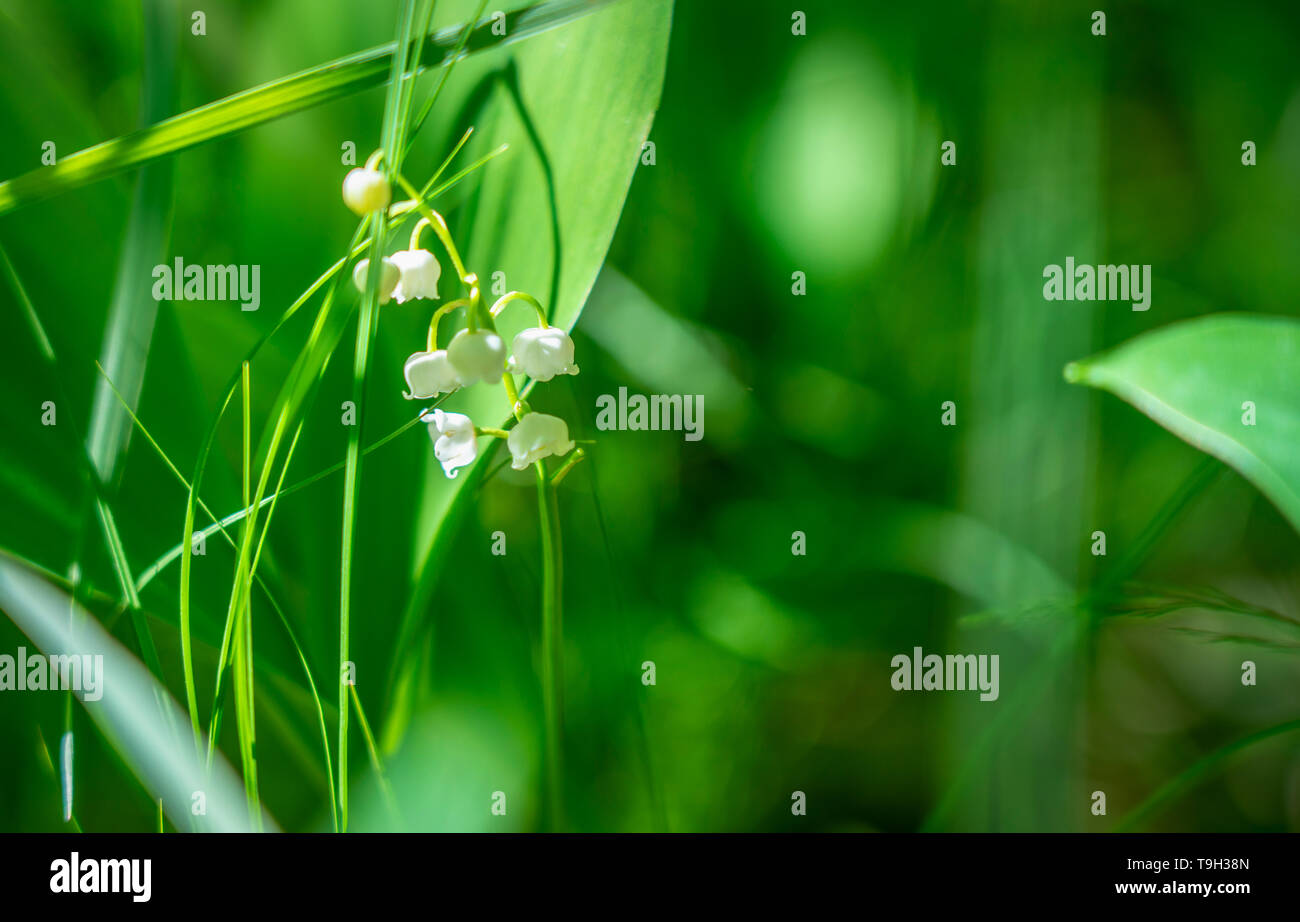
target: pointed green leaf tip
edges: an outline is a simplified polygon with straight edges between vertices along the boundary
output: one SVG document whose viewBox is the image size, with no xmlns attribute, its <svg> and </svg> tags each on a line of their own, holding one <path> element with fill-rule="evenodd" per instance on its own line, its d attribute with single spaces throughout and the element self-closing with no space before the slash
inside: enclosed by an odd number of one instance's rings
<svg viewBox="0 0 1300 922">
<path fill-rule="evenodd" d="M 1295 376 L 1300 364 L 1300 319 L 1235 313 L 1216 315 L 1166 326 L 1090 359 L 1065 366 L 1065 380 L 1111 391 L 1193 446 L 1227 463 L 1263 492 L 1300 532 L 1300 387 Z"/>
</svg>

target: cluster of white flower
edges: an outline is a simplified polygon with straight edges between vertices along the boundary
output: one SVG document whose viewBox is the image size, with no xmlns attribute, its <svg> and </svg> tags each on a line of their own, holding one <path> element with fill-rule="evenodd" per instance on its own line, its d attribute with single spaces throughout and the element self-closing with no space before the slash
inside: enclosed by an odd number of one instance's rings
<svg viewBox="0 0 1300 922">
<path fill-rule="evenodd" d="M 562 374 L 578 375 L 573 341 L 565 331 L 549 325 L 540 302 L 524 292 L 512 291 L 499 298 L 490 308 L 482 303 L 476 275 L 465 271 L 442 217 L 418 201 L 409 203 L 424 215 L 414 228 L 409 247 L 383 259 L 378 291 L 380 305 L 422 299 L 437 300 L 441 267 L 433 253 L 418 246 L 421 233 L 428 227 L 442 240 L 470 296 L 447 303 L 435 311 L 431 321 L 427 349 L 410 355 L 404 366 L 407 399 L 432 399 L 481 382 L 501 382 L 516 420 L 511 430 L 477 428 L 468 416 L 436 409 L 420 418 L 427 423 L 436 456 L 448 478 L 476 460 L 480 436 L 503 437 L 512 456 L 512 467 L 518 471 L 549 456 L 565 456 L 575 448 L 564 419 L 532 411 L 520 398 L 512 375 L 519 373 L 542 383 Z M 373 167 L 373 162 L 349 172 L 342 185 L 343 202 L 359 215 L 388 211 L 392 195 L 385 175 Z M 508 357 L 503 340 L 495 331 L 495 318 L 508 303 L 519 300 L 535 308 L 540 326 L 524 329 L 514 339 Z M 458 331 L 444 350 L 436 347 L 439 318 L 460 306 L 466 309 L 467 328 Z M 361 259 L 354 269 L 353 282 L 363 293 L 367 288 L 369 259 Z"/>
</svg>

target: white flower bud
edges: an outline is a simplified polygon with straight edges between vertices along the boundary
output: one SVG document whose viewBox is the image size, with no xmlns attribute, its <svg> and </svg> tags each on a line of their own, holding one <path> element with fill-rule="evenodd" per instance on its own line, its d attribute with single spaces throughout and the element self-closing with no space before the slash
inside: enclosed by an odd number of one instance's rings
<svg viewBox="0 0 1300 922">
<path fill-rule="evenodd" d="M 410 390 L 406 395 L 407 399 L 422 399 L 436 397 L 444 393 L 451 393 L 461 386 L 456 372 L 448 360 L 446 350 L 438 350 L 430 352 L 418 352 L 411 355 L 404 364 L 404 375 Z"/>
<path fill-rule="evenodd" d="M 554 416 L 538 413 L 528 413 L 508 432 L 507 445 L 513 457 L 511 468 L 522 470 L 540 459 L 551 455 L 562 456 L 574 448 L 575 444 L 569 437 L 567 425 L 564 420 Z"/>
<path fill-rule="evenodd" d="M 494 381 L 503 377 L 505 366 L 505 348 L 501 338 L 489 330 L 479 330 L 473 333 L 461 329 L 452 339 L 447 349 L 448 357 L 462 384 L 468 386 L 479 381 Z"/>
<path fill-rule="evenodd" d="M 435 456 L 442 465 L 447 478 L 455 478 L 458 473 L 457 469 L 472 464 L 477 456 L 477 439 L 473 422 L 467 415 L 447 412 L 436 408 L 432 413 L 423 415 L 421 419 L 428 424 L 430 437 L 434 440 Z"/>
<path fill-rule="evenodd" d="M 400 280 L 401 273 L 397 265 L 390 259 L 385 257 L 382 262 L 382 274 L 378 291 L 380 304 L 387 304 Z M 367 288 L 369 259 L 361 259 L 354 269 L 353 280 L 356 287 L 364 294 Z"/>
<path fill-rule="evenodd" d="M 438 261 L 430 251 L 422 249 L 414 249 L 395 252 L 391 258 L 397 265 L 401 273 L 401 279 L 393 293 L 393 299 L 400 304 L 408 300 L 421 298 L 438 299 L 437 286 L 441 271 Z"/>
<path fill-rule="evenodd" d="M 391 190 L 383 174 L 375 170 L 361 167 L 351 170 L 345 177 L 342 187 L 342 196 L 347 207 L 359 215 L 363 216 L 371 212 L 386 209 L 391 201 Z"/>
<path fill-rule="evenodd" d="M 538 327 L 525 329 L 516 336 L 512 345 L 512 354 L 508 362 L 508 370 L 515 373 L 522 373 L 540 382 L 548 381 L 560 374 L 576 375 L 580 371 L 574 363 L 574 342 L 564 330 L 554 326 L 544 328 Z"/>
</svg>

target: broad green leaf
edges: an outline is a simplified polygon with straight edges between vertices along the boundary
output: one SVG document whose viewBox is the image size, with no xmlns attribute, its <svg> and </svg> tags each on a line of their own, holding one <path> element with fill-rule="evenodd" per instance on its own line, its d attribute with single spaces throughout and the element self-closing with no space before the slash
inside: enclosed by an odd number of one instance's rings
<svg viewBox="0 0 1300 922">
<path fill-rule="evenodd" d="M 387 78 L 396 46 L 394 42 L 326 63 L 201 106 L 148 127 L 59 159 L 55 165 L 41 167 L 0 184 L 0 215 L 183 150 L 376 86 Z M 470 36 L 463 53 L 472 54 L 519 41 L 565 23 L 601 7 L 611 0 L 551 0 L 507 13 L 503 34 L 490 19 L 482 21 Z M 428 34 L 420 47 L 422 68 L 446 65 L 457 46 L 464 26 L 456 25 Z"/>
<path fill-rule="evenodd" d="M 575 324 L 600 271 L 659 102 L 672 15 L 672 0 L 638 0 L 618 3 L 514 49 L 465 62 L 441 99 L 443 135 L 453 135 L 464 126 L 448 124 L 448 117 L 484 89 L 489 93 L 485 106 L 467 114 L 476 126 L 477 143 L 485 148 L 508 142 L 510 150 L 484 170 L 476 193 L 462 212 L 448 215 L 448 224 L 470 271 L 478 274 L 486 297 L 492 298 L 493 273 L 503 273 L 505 288 L 530 292 L 542 302 L 554 324 L 570 330 Z M 437 576 L 438 543 L 449 540 L 447 523 L 493 453 L 482 451 L 477 470 L 450 481 L 444 477 L 430 450 L 413 564 L 418 586 L 398 632 L 398 650 L 408 650 Z M 501 388 L 483 385 L 463 390 L 447 402 L 450 408 L 492 426 L 510 414 Z M 526 304 L 509 305 L 496 324 L 508 346 L 517 331 L 538 321 Z M 376 392 L 400 395 L 403 385 L 400 367 L 374 369 Z M 383 736 L 385 750 L 392 749 L 410 710 L 398 708 L 389 713 Z M 400 692 L 418 666 L 411 655 L 399 657 L 394 687 Z M 413 340 L 408 351 L 421 351 L 425 344 Z M 443 345 L 452 326 L 444 321 Z"/>
<path fill-rule="evenodd" d="M 8 554 L 0 552 L 0 607 L 44 655 L 103 656 L 97 700 L 88 700 L 96 693 L 89 689 L 83 706 L 153 798 L 162 800 L 162 807 L 178 830 L 250 831 L 241 782 L 220 754 L 207 771 L 188 732 L 186 715 L 168 693 L 139 662 L 63 592 L 55 588 Z M 207 816 L 197 817 L 191 814 L 192 796 L 198 790 L 205 794 Z M 263 815 L 264 828 L 275 830 L 274 820 Z"/>
<path fill-rule="evenodd" d="M 1300 364 L 1300 321 L 1290 318 L 1242 314 L 1222 314 L 1172 325 L 1144 335 L 1101 355 L 1070 364 L 1064 371 L 1068 380 L 1113 392 L 1192 445 L 1230 465 L 1264 493 L 1300 531 L 1300 391 L 1295 374 Z"/>
</svg>

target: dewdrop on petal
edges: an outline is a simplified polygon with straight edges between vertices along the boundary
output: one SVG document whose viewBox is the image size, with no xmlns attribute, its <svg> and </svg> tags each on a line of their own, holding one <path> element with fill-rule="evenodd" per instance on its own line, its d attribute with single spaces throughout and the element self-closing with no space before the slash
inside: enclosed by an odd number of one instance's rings
<svg viewBox="0 0 1300 922">
<path fill-rule="evenodd" d="M 552 455 L 561 456 L 566 454 L 576 446 L 569 436 L 567 425 L 563 419 L 550 415 L 538 413 L 528 413 L 508 433 L 507 444 L 513 458 L 511 467 L 516 470 L 521 470 L 542 458 Z"/>
<path fill-rule="evenodd" d="M 399 267 L 390 258 L 386 257 L 382 260 L 382 274 L 378 290 L 380 304 L 387 304 L 400 280 L 401 275 Z M 364 294 L 367 288 L 369 259 L 362 259 L 357 263 L 353 273 L 353 280 L 356 287 Z"/>
<path fill-rule="evenodd" d="M 464 386 L 468 386 L 479 381 L 496 381 L 505 374 L 505 351 L 503 339 L 491 331 L 481 330 L 471 333 L 467 330 L 461 330 L 452 339 L 447 349 L 448 358 Z"/>
<path fill-rule="evenodd" d="M 454 478 L 459 474 L 457 469 L 472 464 L 477 456 L 477 439 L 473 422 L 469 416 L 436 409 L 431 413 L 424 414 L 420 419 L 428 424 L 430 437 L 434 442 L 434 452 L 448 478 Z"/>
<path fill-rule="evenodd" d="M 556 327 L 536 327 L 522 330 L 514 339 L 507 369 L 514 373 L 522 373 L 539 382 L 545 382 L 560 374 L 575 375 L 580 372 L 574 361 L 574 343 L 566 332 Z"/>
<path fill-rule="evenodd" d="M 400 270 L 401 278 L 393 294 L 393 300 L 400 304 L 412 299 L 438 299 L 437 285 L 441 272 L 440 266 L 433 253 L 424 249 L 412 249 L 395 252 L 391 258 Z"/>
<path fill-rule="evenodd" d="M 446 349 L 426 352 L 418 352 L 411 355 L 404 364 L 404 375 L 410 391 L 405 394 L 406 399 L 423 399 L 436 397 L 441 394 L 453 392 L 461 386 L 458 375 L 448 360 Z"/>
<path fill-rule="evenodd" d="M 381 171 L 360 167 L 352 170 L 345 176 L 342 187 L 342 198 L 347 207 L 360 216 L 388 208 L 391 200 L 391 192 L 389 184 Z"/>
</svg>

